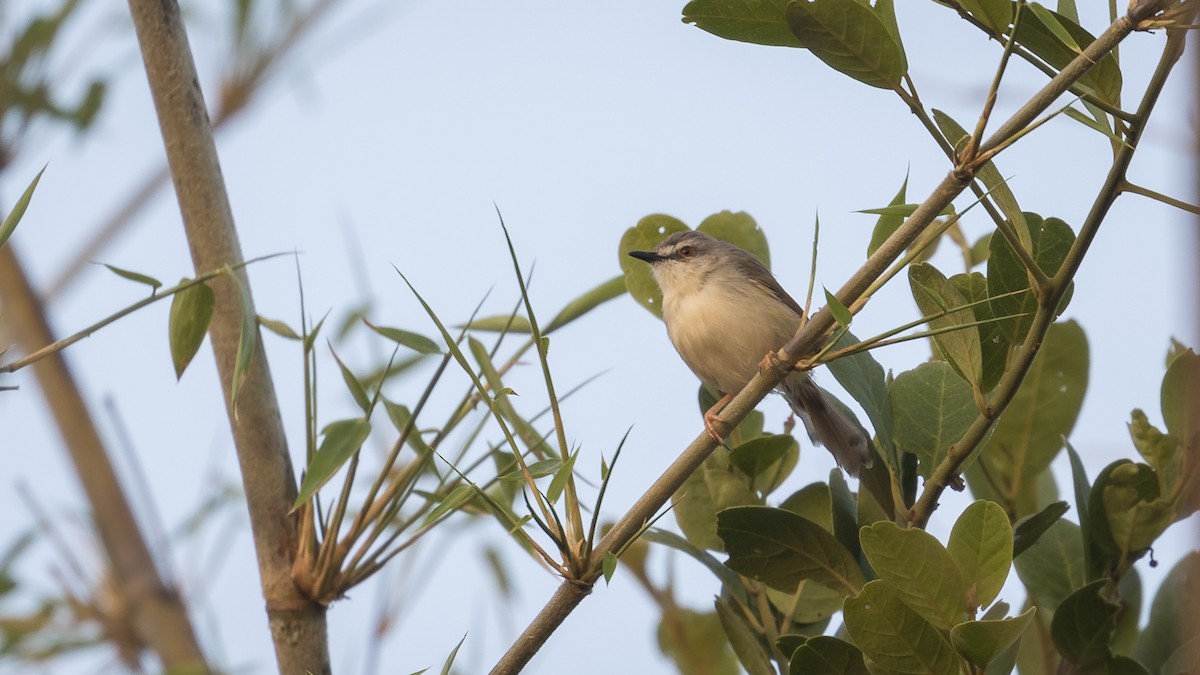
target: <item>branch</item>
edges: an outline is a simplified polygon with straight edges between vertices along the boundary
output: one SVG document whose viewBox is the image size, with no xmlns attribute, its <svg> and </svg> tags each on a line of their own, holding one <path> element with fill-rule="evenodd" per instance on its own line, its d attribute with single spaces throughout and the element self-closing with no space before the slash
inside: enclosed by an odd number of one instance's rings
<svg viewBox="0 0 1200 675">
<path fill-rule="evenodd" d="M 210 327 L 210 338 L 224 395 L 241 471 L 266 607 L 280 673 L 330 673 L 325 608 L 306 597 L 292 581 L 291 570 L 299 535 L 296 521 L 287 514 L 298 493 L 278 405 L 261 340 L 255 340 L 255 353 L 240 388 L 236 416 L 230 398 L 243 312 L 254 312 L 245 270 L 235 271 L 246 290 L 245 304 L 231 279 L 222 278 L 211 284 L 217 299 Z M 128 0 L 162 134 L 194 266 L 199 271 L 237 265 L 243 260 L 220 168 L 211 127 L 178 6 L 174 0 Z"/>
<path fill-rule="evenodd" d="M 205 660 L 183 602 L 176 590 L 164 582 L 155 564 L 150 548 L 141 532 L 90 412 L 62 355 L 56 352 L 34 364 L 34 373 L 60 432 L 76 473 L 91 506 L 92 517 L 121 598 L 128 606 L 129 622 L 139 642 L 148 645 L 158 656 L 167 670 L 207 670 Z M 30 285 L 10 242 L 0 249 L 0 298 L 17 341 L 30 351 L 36 346 L 53 343 L 54 338 L 40 301 Z"/>
<path fill-rule="evenodd" d="M 715 448 L 715 442 L 706 433 L 700 435 L 612 528 L 593 552 L 589 573 L 581 579 L 567 579 L 533 621 L 491 671 L 492 675 L 506 675 L 519 672 L 560 624 L 588 593 L 600 574 L 602 560 L 606 553 L 620 550 L 662 506 Z M 968 167 L 960 167 L 947 176 L 918 208 L 838 291 L 837 298 L 846 307 L 852 306 L 900 254 L 913 243 L 946 206 L 971 183 L 974 177 Z M 1150 16 L 1167 0 L 1145 1 L 1131 9 L 1128 15 L 1116 22 L 1055 77 L 979 148 L 986 152 L 1000 145 L 1032 122 L 1096 62 L 1133 31 L 1137 22 Z M 754 377 L 723 411 L 721 417 L 730 429 L 736 426 L 788 374 L 782 369 L 769 369 Z M 778 355 L 783 362 L 791 362 L 815 351 L 826 334 L 835 324 L 832 314 L 826 306 L 810 318 Z"/>
<path fill-rule="evenodd" d="M 1103 186 L 1080 230 L 1059 271 L 1039 296 L 1037 309 L 1027 339 L 1015 358 L 1012 366 L 1001 379 L 988 403 L 988 414 L 981 414 L 949 451 L 925 483 L 922 493 L 912 510 L 910 521 L 915 527 L 924 527 L 936 508 L 941 495 L 998 417 L 1015 395 L 1025 377 L 1054 318 L 1055 310 L 1067 290 L 1102 222 L 1124 186 L 1126 173 L 1153 108 L 1172 69 L 1182 53 L 1186 33 L 1182 30 L 1175 30 L 1170 33 L 1158 66 L 1147 88 L 1130 128 L 1126 145 L 1121 146 Z M 1139 20 L 1133 18 L 1136 11 L 1143 18 L 1149 15 L 1145 8 L 1159 3 L 1146 2 L 1132 9 L 1127 17 L 1119 21 L 1129 21 L 1131 26 Z"/>
</svg>

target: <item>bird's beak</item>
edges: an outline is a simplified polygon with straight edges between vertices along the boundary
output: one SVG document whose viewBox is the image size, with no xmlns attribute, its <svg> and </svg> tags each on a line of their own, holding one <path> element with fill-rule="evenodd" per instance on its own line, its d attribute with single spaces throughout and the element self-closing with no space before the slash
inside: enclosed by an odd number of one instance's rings
<svg viewBox="0 0 1200 675">
<path fill-rule="evenodd" d="M 666 259 L 666 257 L 652 251 L 630 251 L 628 255 L 646 262 L 652 264 Z"/>
</svg>

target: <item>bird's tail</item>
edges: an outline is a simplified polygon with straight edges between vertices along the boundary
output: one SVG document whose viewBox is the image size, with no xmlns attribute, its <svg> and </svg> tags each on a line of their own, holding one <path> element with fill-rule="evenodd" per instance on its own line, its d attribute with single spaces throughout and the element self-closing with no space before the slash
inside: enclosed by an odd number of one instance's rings
<svg viewBox="0 0 1200 675">
<path fill-rule="evenodd" d="M 780 388 L 796 415 L 802 419 L 812 441 L 825 446 L 831 453 L 839 466 L 852 476 L 857 476 L 862 468 L 870 468 L 872 461 L 868 440 L 861 428 L 830 400 L 827 393 L 817 385 L 807 373 L 791 373 L 781 384 Z"/>
</svg>

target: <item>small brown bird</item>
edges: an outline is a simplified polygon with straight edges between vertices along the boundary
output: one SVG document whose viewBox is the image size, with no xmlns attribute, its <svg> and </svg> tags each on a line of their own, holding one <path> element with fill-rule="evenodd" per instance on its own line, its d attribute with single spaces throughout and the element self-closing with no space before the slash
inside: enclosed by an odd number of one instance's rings
<svg viewBox="0 0 1200 675">
<path fill-rule="evenodd" d="M 755 376 L 766 354 L 776 352 L 798 331 L 804 310 L 788 295 L 771 273 L 755 256 L 740 248 L 697 231 L 683 231 L 664 238 L 653 251 L 633 251 L 628 254 L 648 263 L 663 296 L 662 314 L 672 343 L 688 367 L 705 383 L 722 393 L 722 398 L 704 414 L 705 426 L 711 437 L 723 444 L 723 440 L 713 426 L 720 410 Z M 778 387 L 815 442 L 826 446 L 843 469 L 853 476 L 871 465 L 872 460 L 865 433 L 828 399 L 807 372 L 791 372 Z"/>
</svg>

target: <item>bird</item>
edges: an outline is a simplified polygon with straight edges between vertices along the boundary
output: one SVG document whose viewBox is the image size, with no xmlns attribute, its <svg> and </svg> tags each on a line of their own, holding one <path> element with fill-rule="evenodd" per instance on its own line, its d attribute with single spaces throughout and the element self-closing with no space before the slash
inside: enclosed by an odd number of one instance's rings
<svg viewBox="0 0 1200 675">
<path fill-rule="evenodd" d="M 714 425 L 719 419 L 719 413 L 771 358 L 798 331 L 805 311 L 782 287 L 767 267 L 752 254 L 735 245 L 694 230 L 686 230 L 667 235 L 652 251 L 632 251 L 627 254 L 648 264 L 662 295 L 662 316 L 671 342 L 684 362 L 701 381 L 718 391 L 722 396 L 704 415 L 705 430 L 718 443 L 725 444 Z M 803 421 L 812 441 L 827 447 L 840 467 L 853 477 L 873 464 L 865 432 L 832 402 L 807 371 L 791 371 L 776 389 L 785 397 L 794 413 Z"/>
</svg>

